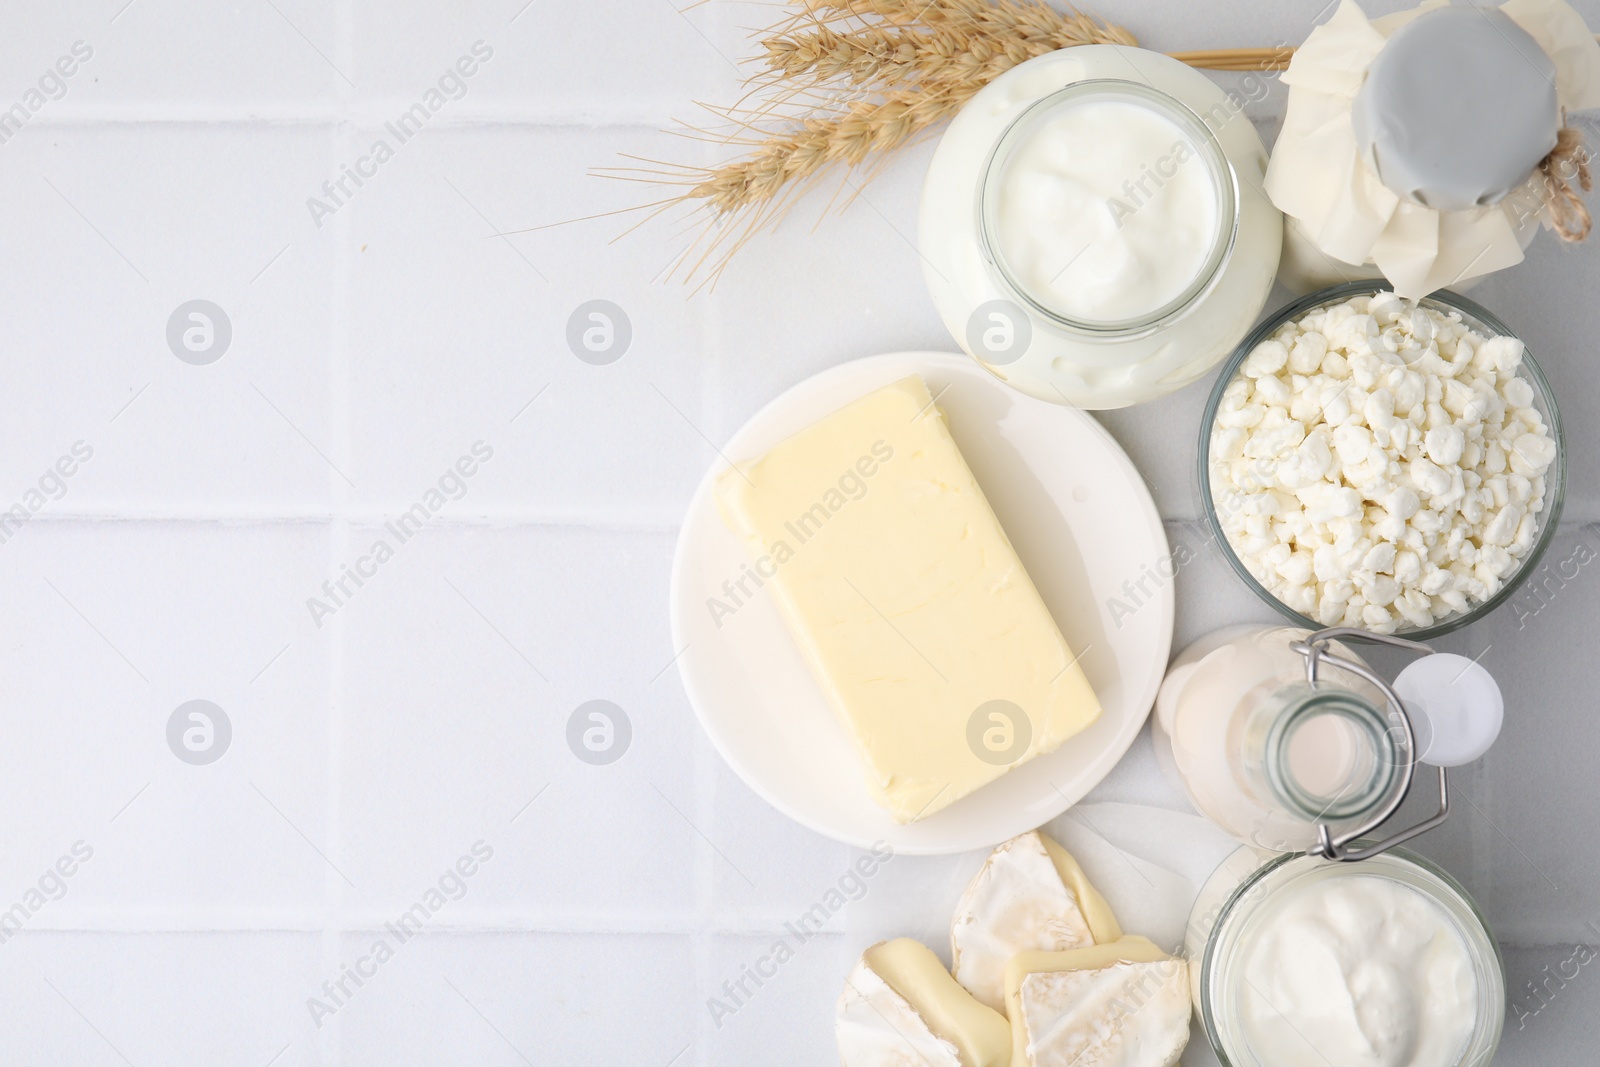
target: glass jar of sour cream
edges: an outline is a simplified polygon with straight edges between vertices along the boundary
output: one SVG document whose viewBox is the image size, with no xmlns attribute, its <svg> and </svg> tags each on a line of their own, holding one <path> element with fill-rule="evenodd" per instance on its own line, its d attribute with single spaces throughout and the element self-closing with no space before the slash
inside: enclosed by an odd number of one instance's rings
<svg viewBox="0 0 1600 1067">
<path fill-rule="evenodd" d="M 1074 47 L 1036 58 L 1003 74 L 974 96 L 952 122 L 933 157 L 923 190 L 918 237 L 926 281 L 943 320 L 964 349 L 994 374 L 1035 397 L 1090 408 L 1116 408 L 1153 399 L 1195 380 L 1230 351 L 1255 322 L 1274 281 L 1281 247 L 1281 216 L 1261 191 L 1266 153 L 1237 96 L 1230 97 L 1200 73 L 1166 56 L 1121 45 Z"/>
<path fill-rule="evenodd" d="M 1201 892 L 1188 928 L 1187 943 L 1196 1007 L 1218 1059 L 1227 1067 L 1472 1067 L 1490 1062 L 1501 1038 L 1506 1008 L 1505 982 L 1500 952 L 1480 912 L 1462 887 L 1431 862 L 1398 848 L 1356 863 L 1338 863 L 1300 855 L 1285 855 L 1262 865 L 1261 854 L 1246 847 L 1224 864 Z"/>
<path fill-rule="evenodd" d="M 1170 97 L 1136 81 L 1093 79 L 1068 85 L 1031 105 L 1005 130 L 989 159 L 980 193 L 980 238 L 987 257 L 1009 287 L 1038 314 L 1089 329 L 1133 328 L 1164 318 L 1183 306 L 1214 277 L 1234 238 L 1236 209 L 1234 185 L 1226 156 L 1202 122 Z"/>
</svg>

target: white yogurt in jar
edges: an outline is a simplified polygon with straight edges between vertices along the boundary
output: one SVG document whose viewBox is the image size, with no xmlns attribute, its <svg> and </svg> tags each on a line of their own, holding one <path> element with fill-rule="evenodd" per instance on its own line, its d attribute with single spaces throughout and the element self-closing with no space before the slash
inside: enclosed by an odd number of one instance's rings
<svg viewBox="0 0 1600 1067">
<path fill-rule="evenodd" d="M 1459 930 L 1437 904 L 1412 887 L 1390 878 L 1363 875 L 1319 880 L 1293 888 L 1263 915 L 1241 957 L 1240 1030 L 1259 1061 L 1281 1067 L 1454 1067 L 1474 1037 L 1478 1016 L 1478 993 L 1473 957 Z"/>
<path fill-rule="evenodd" d="M 1196 281 L 1217 249 L 1219 238 L 1219 192 L 1214 175 L 1191 136 L 1175 122 L 1152 107 L 1124 99 L 1091 97 L 1072 101 L 1041 118 L 1001 163 L 995 209 L 997 248 L 1016 283 L 1044 307 L 1069 319 L 1086 322 L 1113 322 L 1145 318 L 1179 299 Z"/>
<path fill-rule="evenodd" d="M 1171 393 L 1204 375 L 1250 331 L 1275 280 L 1282 241 L 1282 217 L 1261 189 L 1267 156 L 1239 93 L 1230 96 L 1199 71 L 1162 54 L 1116 45 L 1084 45 L 1045 54 L 1006 71 L 973 96 L 949 124 L 930 162 L 919 214 L 918 247 L 926 281 L 942 320 L 961 347 L 998 378 L 1038 399 L 1096 409 L 1125 407 Z M 1168 206 L 1184 188 L 1213 182 L 1208 248 L 1198 265 L 1178 237 L 1156 260 L 1147 255 L 1165 216 L 1181 228 L 1205 231 L 1204 218 Z M 1059 258 L 1079 220 L 1078 206 L 1100 214 L 1100 230 L 1114 239 L 1078 267 Z M 1021 168 L 1046 179 L 1007 198 L 999 188 L 1014 149 L 1027 148 Z M 1114 103 L 1143 110 L 1131 140 L 1117 124 L 1124 110 L 1089 106 Z M 1200 152 L 1180 163 L 1171 157 L 1178 140 L 1167 126 L 1178 128 Z M 1038 139 L 1033 135 L 1060 116 L 1068 128 Z M 1112 155 L 1060 158 L 1052 146 Z M 1072 185 L 1094 171 L 1096 185 Z M 1126 209 L 1107 205 L 1114 193 Z"/>
</svg>

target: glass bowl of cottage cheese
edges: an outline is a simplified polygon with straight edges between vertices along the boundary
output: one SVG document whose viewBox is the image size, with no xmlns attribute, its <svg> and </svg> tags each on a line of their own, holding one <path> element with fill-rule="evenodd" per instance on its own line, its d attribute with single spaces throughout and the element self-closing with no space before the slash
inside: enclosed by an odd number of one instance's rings
<svg viewBox="0 0 1600 1067">
<path fill-rule="evenodd" d="M 1356 281 L 1317 291 L 1282 308 L 1245 339 L 1223 368 L 1202 420 L 1198 472 L 1208 525 L 1231 565 L 1261 597 L 1290 619 L 1305 627 L 1348 626 L 1425 641 L 1473 622 L 1507 601 L 1537 566 L 1557 528 L 1565 487 L 1565 450 L 1554 392 L 1521 340 L 1486 308 L 1446 290 L 1416 301 L 1399 299 L 1380 282 Z"/>
</svg>

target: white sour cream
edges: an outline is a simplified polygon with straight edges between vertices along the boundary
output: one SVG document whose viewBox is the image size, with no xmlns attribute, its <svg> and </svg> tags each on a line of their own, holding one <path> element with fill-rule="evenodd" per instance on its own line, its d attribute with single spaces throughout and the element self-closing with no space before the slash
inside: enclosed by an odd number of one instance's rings
<svg viewBox="0 0 1600 1067">
<path fill-rule="evenodd" d="M 1242 1031 L 1259 1061 L 1281 1067 L 1454 1067 L 1472 1039 L 1477 1019 L 1478 993 L 1472 956 L 1461 934 L 1441 908 L 1415 889 L 1389 878 L 1363 875 L 1323 879 L 1291 890 L 1265 914 L 1242 953 L 1244 982 L 1240 997 Z"/>
<path fill-rule="evenodd" d="M 1088 322 L 1122 321 L 1146 317 L 1182 296 L 1206 265 L 1218 239 L 1218 191 L 1211 167 L 1186 130 L 1151 106 L 1128 100 L 1093 98 L 1067 103 L 1039 121 L 1025 141 L 1013 148 L 1002 166 L 997 207 L 997 244 L 1016 283 L 1044 307 L 1069 319 Z"/>
</svg>

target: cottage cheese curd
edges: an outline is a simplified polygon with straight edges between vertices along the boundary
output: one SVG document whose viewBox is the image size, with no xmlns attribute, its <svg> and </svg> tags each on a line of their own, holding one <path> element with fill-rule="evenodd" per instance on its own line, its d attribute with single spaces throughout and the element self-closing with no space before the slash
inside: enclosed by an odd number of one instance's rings
<svg viewBox="0 0 1600 1067">
<path fill-rule="evenodd" d="M 1325 625 L 1357 626 L 1387 634 L 1405 626 L 1423 628 L 1494 596 L 1532 547 L 1547 495 L 1546 474 L 1558 453 L 1557 441 L 1534 404 L 1534 387 L 1518 373 L 1525 351 L 1519 339 L 1483 336 L 1459 317 L 1382 292 L 1313 310 L 1284 326 L 1250 353 L 1222 397 L 1211 434 L 1209 462 L 1213 502 L 1223 531 L 1238 557 L 1270 593 L 1294 610 Z"/>
</svg>

